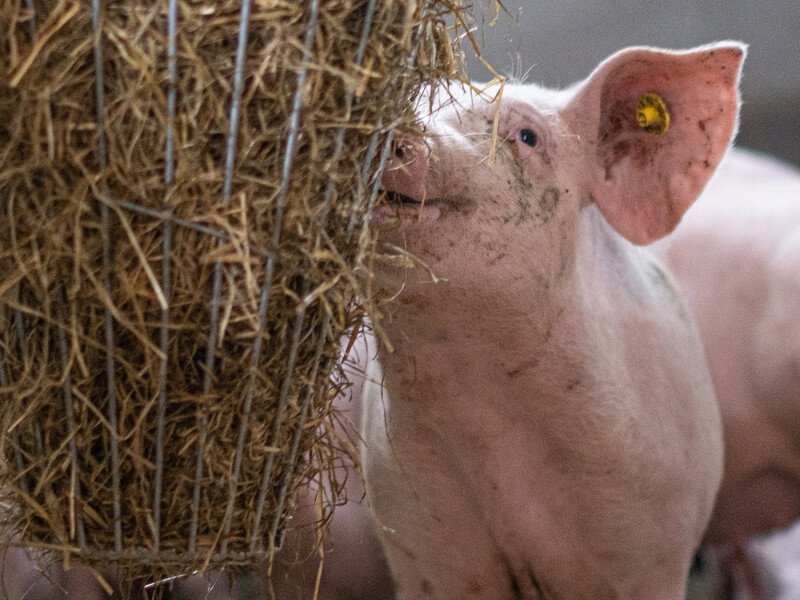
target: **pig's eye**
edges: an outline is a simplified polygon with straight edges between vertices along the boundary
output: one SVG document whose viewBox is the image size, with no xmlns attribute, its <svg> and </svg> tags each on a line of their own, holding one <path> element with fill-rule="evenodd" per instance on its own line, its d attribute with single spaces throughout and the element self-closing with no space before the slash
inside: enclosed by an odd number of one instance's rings
<svg viewBox="0 0 800 600">
<path fill-rule="evenodd" d="M 525 128 L 520 131 L 519 136 L 519 140 L 523 143 L 531 147 L 535 147 L 538 142 L 538 137 L 536 133 L 530 129 Z"/>
</svg>

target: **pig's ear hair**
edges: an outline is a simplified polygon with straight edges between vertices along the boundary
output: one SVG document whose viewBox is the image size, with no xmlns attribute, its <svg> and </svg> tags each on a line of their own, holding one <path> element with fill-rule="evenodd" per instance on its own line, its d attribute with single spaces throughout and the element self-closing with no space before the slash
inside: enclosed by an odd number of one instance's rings
<svg viewBox="0 0 800 600">
<path fill-rule="evenodd" d="M 635 243 L 644 244 L 657 240 L 673 230 L 685 212 L 701 192 L 726 150 L 737 127 L 739 102 L 738 81 L 747 46 L 736 42 L 724 42 L 713 45 L 680 52 L 643 48 L 632 48 L 619 52 L 603 62 L 590 77 L 578 87 L 562 114 L 568 128 L 588 145 L 591 174 L 587 192 L 607 220 L 619 233 Z"/>
</svg>

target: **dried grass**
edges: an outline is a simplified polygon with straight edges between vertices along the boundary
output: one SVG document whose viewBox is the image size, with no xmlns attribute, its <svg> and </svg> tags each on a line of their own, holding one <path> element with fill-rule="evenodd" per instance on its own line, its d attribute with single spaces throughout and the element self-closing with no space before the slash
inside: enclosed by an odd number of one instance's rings
<svg viewBox="0 0 800 600">
<path fill-rule="evenodd" d="M 229 194 L 225 178 L 240 10 L 239 0 L 180 0 L 178 6 L 174 120 L 169 119 L 168 0 L 113 0 L 103 5 L 98 36 L 93 36 L 91 2 L 73 0 L 36 0 L 33 13 L 19 0 L 0 0 L 0 485 L 6 526 L 26 546 L 54 550 L 88 565 L 121 564 L 134 576 L 154 577 L 253 562 L 271 553 L 298 485 L 329 468 L 336 443 L 330 432 L 330 403 L 339 380 L 339 340 L 370 308 L 360 287 L 372 241 L 367 225 L 377 175 L 393 129 L 413 129 L 412 102 L 423 84 L 454 73 L 458 66 L 443 18 L 460 7 L 460 0 L 378 0 L 360 66 L 356 59 L 369 2 L 365 0 L 320 0 L 311 46 L 307 46 L 312 0 L 254 0 L 249 22 L 239 123 Z M 103 128 L 98 127 L 95 43 L 102 49 Z M 213 304 L 216 271 L 220 274 L 219 310 Z M 173 131 L 174 159 L 164 150 Z"/>
</svg>

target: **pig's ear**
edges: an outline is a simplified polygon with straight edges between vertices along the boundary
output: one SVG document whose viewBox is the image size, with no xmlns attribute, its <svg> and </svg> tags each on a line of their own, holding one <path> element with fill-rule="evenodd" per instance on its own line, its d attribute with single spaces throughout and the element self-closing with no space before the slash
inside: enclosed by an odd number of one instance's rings
<svg viewBox="0 0 800 600">
<path fill-rule="evenodd" d="M 657 240 L 672 231 L 691 204 L 701 192 L 726 150 L 738 124 L 738 79 L 746 47 L 733 41 L 681 52 L 636 48 L 624 50 L 607 59 L 577 90 L 562 114 L 569 129 L 589 145 L 590 177 L 588 193 L 610 224 L 621 234 L 635 243 L 644 244 Z"/>
</svg>

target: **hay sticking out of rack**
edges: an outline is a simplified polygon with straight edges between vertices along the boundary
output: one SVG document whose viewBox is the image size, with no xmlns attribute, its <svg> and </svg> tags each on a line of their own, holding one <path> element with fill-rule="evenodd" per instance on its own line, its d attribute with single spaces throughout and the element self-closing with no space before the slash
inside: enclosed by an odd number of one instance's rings
<svg viewBox="0 0 800 600">
<path fill-rule="evenodd" d="M 454 73 L 457 67 L 444 16 L 460 9 L 460 0 L 403 1 L 329 0 L 275 2 L 132 0 L 95 3 L 73 0 L 0 0 L 0 481 L 6 527 L 26 546 L 55 550 L 88 565 L 121 564 L 134 576 L 154 577 L 254 562 L 269 554 L 279 540 L 297 486 L 329 467 L 334 443 L 327 424 L 339 370 L 339 338 L 370 309 L 359 288 L 372 241 L 367 225 L 393 129 L 413 129 L 413 100 L 423 84 Z"/>
</svg>

